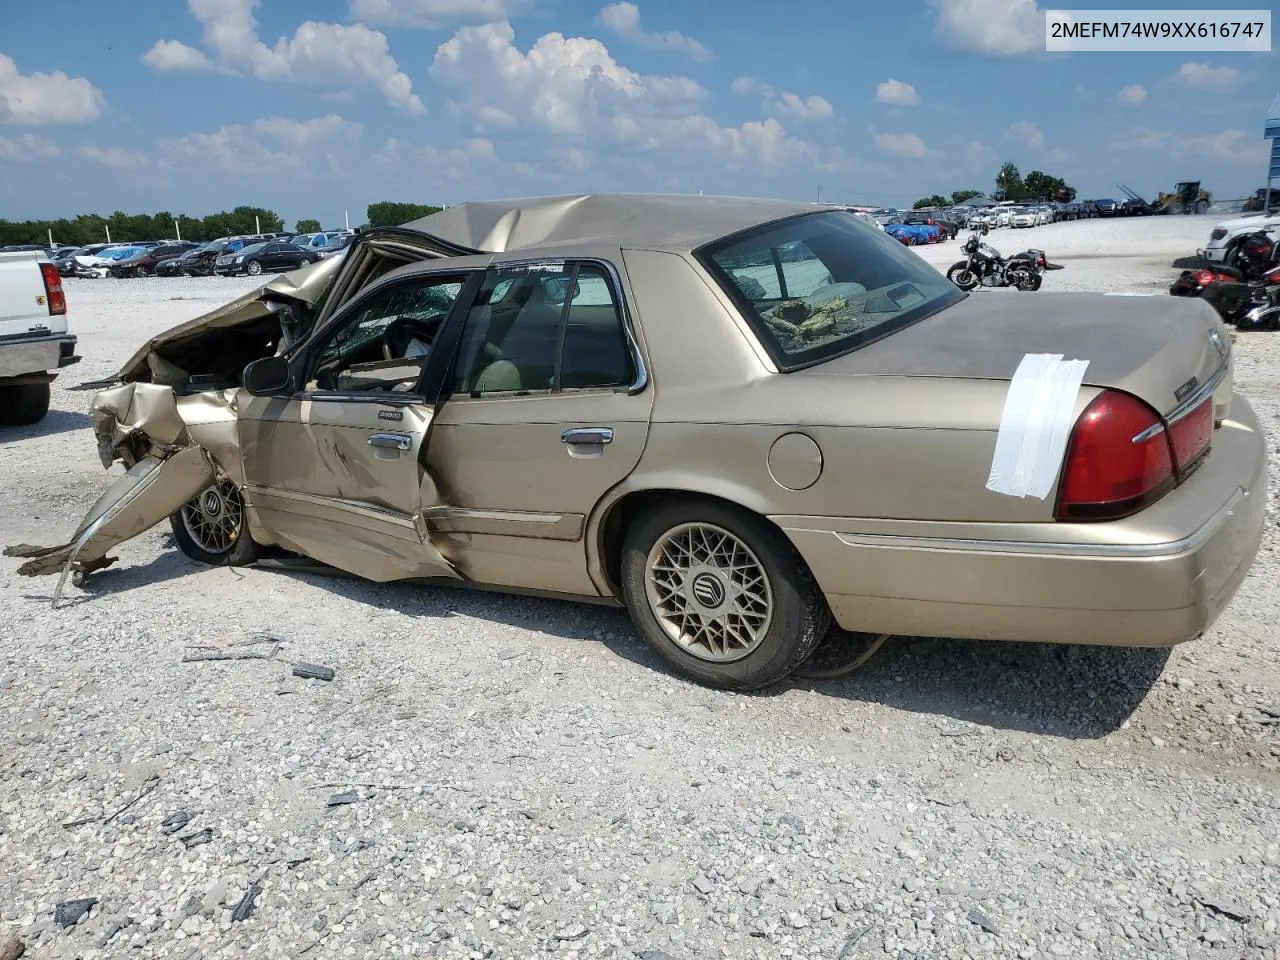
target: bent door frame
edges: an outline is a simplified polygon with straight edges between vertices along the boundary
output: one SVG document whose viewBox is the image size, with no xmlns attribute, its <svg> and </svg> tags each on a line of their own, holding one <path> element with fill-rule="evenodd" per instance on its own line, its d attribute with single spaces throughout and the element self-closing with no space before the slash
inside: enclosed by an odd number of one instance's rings
<svg viewBox="0 0 1280 960">
<path fill-rule="evenodd" d="M 455 568 L 431 542 L 424 511 L 434 497 L 435 485 L 426 469 L 426 452 L 444 378 L 451 372 L 465 316 L 482 280 L 484 269 L 443 263 L 439 270 L 418 271 L 374 284 L 349 301 L 331 318 L 288 352 L 292 378 L 288 389 L 270 397 L 247 396 L 241 403 L 241 455 L 244 461 L 247 504 L 254 515 L 267 510 L 292 519 L 269 539 L 365 578 L 383 580 L 428 576 L 460 577 Z M 339 416 L 331 407 L 343 404 L 380 407 L 376 420 L 362 411 L 357 428 L 370 429 L 378 420 L 389 420 L 384 442 L 403 436 L 398 452 L 412 451 L 418 472 L 418 495 L 407 513 L 347 496 L 318 495 L 264 484 L 254 438 L 265 430 L 256 424 L 293 425 L 300 431 L 332 429 Z M 322 349 L 336 331 L 355 319 L 372 299 L 404 285 L 452 279 L 462 282 L 460 292 L 443 320 L 413 394 L 397 394 L 386 391 L 306 391 L 304 387 Z M 371 433 L 369 450 L 347 448 L 345 456 L 367 455 L 372 466 L 381 458 Z M 353 548 L 350 552 L 337 548 L 333 524 L 351 532 Z"/>
</svg>

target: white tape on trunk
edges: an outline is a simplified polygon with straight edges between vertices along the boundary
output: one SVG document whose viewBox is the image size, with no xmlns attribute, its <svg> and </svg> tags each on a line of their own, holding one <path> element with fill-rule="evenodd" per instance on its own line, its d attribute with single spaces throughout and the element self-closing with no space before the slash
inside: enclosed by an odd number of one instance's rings
<svg viewBox="0 0 1280 960">
<path fill-rule="evenodd" d="M 1023 358 L 1009 385 L 996 442 L 995 450 L 986 488 L 994 492 L 1022 498 L 1029 496 L 1044 500 L 1057 480 L 1068 440 L 1074 408 L 1089 360 L 1064 361 L 1061 354 L 1027 354 Z"/>
</svg>

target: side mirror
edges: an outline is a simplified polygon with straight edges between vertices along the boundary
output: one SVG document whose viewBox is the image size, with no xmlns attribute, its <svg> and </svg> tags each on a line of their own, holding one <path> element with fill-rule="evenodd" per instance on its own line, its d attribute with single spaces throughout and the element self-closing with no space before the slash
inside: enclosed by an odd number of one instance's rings
<svg viewBox="0 0 1280 960">
<path fill-rule="evenodd" d="M 254 361 L 245 367 L 242 376 L 244 388 L 253 396 L 269 396 L 278 394 L 288 389 L 292 380 L 289 362 L 284 356 L 271 356 Z"/>
</svg>

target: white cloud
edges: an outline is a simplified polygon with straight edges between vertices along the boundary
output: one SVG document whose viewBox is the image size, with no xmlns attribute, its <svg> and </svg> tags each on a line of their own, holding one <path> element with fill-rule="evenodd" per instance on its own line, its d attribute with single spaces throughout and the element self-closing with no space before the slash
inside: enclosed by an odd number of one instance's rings
<svg viewBox="0 0 1280 960">
<path fill-rule="evenodd" d="M 834 110 L 831 104 L 823 97 L 816 95 L 803 98 L 793 93 L 784 91 L 778 101 L 777 110 L 782 113 L 794 116 L 803 119 L 828 119 L 833 116 Z"/>
<path fill-rule="evenodd" d="M 82 145 L 78 152 L 86 158 L 96 163 L 120 170 L 133 170 L 149 166 L 151 162 L 150 158 L 143 154 L 116 147 L 102 147 L 94 145 Z"/>
<path fill-rule="evenodd" d="M 0 123 L 29 126 L 71 124 L 89 122 L 97 119 L 106 103 L 103 93 L 84 77 L 71 77 L 64 72 L 21 74 L 14 60 L 0 52 Z"/>
<path fill-rule="evenodd" d="M 1248 131 L 1237 128 L 1229 128 L 1216 133 L 1190 135 L 1183 131 L 1164 131 L 1140 127 L 1127 132 L 1111 144 L 1118 149 L 1136 149 L 1156 152 L 1175 160 L 1194 158 L 1248 166 L 1259 166 L 1264 163 L 1269 147 L 1267 141 Z"/>
<path fill-rule="evenodd" d="M 178 41 L 161 39 L 157 41 L 140 59 L 143 63 L 160 73 L 181 71 L 190 72 L 205 72 L 214 70 L 214 65 L 202 51 Z"/>
<path fill-rule="evenodd" d="M 655 32 L 646 31 L 641 25 L 639 6 L 624 0 L 607 5 L 600 10 L 599 20 L 622 39 L 645 48 L 680 52 L 701 63 L 708 63 L 712 58 L 712 54 L 702 43 L 677 31 Z"/>
<path fill-rule="evenodd" d="M 929 151 L 924 141 L 915 133 L 876 133 L 873 138 L 877 146 L 882 152 L 890 156 L 900 158 L 921 158 L 927 156 Z"/>
<path fill-rule="evenodd" d="M 735 79 L 731 86 L 734 92 L 740 95 L 758 94 L 761 98 L 761 109 L 771 114 L 789 116 L 804 120 L 826 120 L 834 117 L 834 108 L 826 99 L 818 95 L 803 97 L 787 90 L 779 94 L 768 84 L 753 77 L 744 76 Z"/>
<path fill-rule="evenodd" d="M 957 48 L 994 56 L 1021 56 L 1045 49 L 1044 12 L 1034 0 L 929 0 L 937 15 L 935 31 L 948 44 Z"/>
<path fill-rule="evenodd" d="M 618 63 L 600 40 L 549 33 L 539 37 L 525 53 L 515 46 L 510 23 L 462 28 L 438 49 L 430 73 L 436 81 L 459 92 L 451 108 L 461 117 L 471 120 L 477 132 L 497 128 L 553 134 L 558 157 L 578 163 L 594 160 L 616 166 L 631 157 L 661 155 L 663 167 L 685 169 L 711 154 L 728 168 L 779 169 L 798 162 L 818 167 L 839 162 L 839 156 L 793 136 L 774 118 L 725 128 L 702 111 L 708 92 L 686 76 L 641 75 Z M 790 109 L 822 113 L 825 102 L 795 100 Z"/>
<path fill-rule="evenodd" d="M 1124 86 L 1117 95 L 1118 102 L 1125 105 L 1137 106 L 1145 102 L 1147 95 L 1147 90 L 1143 85 L 1137 84 Z"/>
<path fill-rule="evenodd" d="M 44 138 L 29 133 L 14 137 L 0 136 L 0 161 L 9 162 L 34 162 L 56 158 L 62 154 L 58 145 Z"/>
<path fill-rule="evenodd" d="M 284 81 L 333 85 L 337 81 L 348 80 L 375 86 L 390 105 L 406 113 L 418 116 L 426 112 L 420 98 L 413 93 L 412 82 L 391 56 L 385 35 L 361 24 L 345 25 L 307 21 L 300 25 L 292 38 L 281 38 L 270 48 L 258 36 L 254 12 L 261 0 L 187 0 L 190 11 L 203 26 L 203 41 L 212 56 L 203 58 L 218 67 L 244 73 L 264 81 Z M 155 69 L 181 70 L 206 69 L 192 53 L 200 52 L 172 41 L 161 40 L 142 58 Z"/>
<path fill-rule="evenodd" d="M 1230 89 L 1236 85 L 1242 76 L 1238 69 L 1230 67 L 1213 67 L 1206 63 L 1186 62 L 1181 67 L 1173 79 L 1187 89 L 1220 91 Z"/>
<path fill-rule="evenodd" d="M 961 155 L 969 169 L 979 170 L 994 167 L 998 160 L 998 154 L 992 149 L 978 141 L 968 141 L 961 149 Z"/>
<path fill-rule="evenodd" d="M 353 21 L 391 26 L 425 28 L 437 28 L 497 22 L 530 12 L 535 8 L 532 0 L 349 0 L 349 16 Z"/>
<path fill-rule="evenodd" d="M 1035 123 L 1023 120 L 1015 123 L 1008 127 L 1004 135 L 1006 139 L 1033 150 L 1043 149 L 1045 141 L 1043 133 Z"/>
<path fill-rule="evenodd" d="M 280 116 L 262 119 L 247 124 L 227 125 L 212 133 L 195 133 L 180 137 L 163 139 L 157 144 L 161 165 L 174 168 L 193 167 L 215 169 L 224 175 L 252 179 L 266 174 L 318 172 L 342 166 L 344 161 L 363 149 L 363 125 L 331 114 L 303 122 Z"/>
<path fill-rule="evenodd" d="M 913 106 L 920 104 L 920 98 L 915 88 L 910 84 L 894 79 L 890 79 L 877 85 L 874 102 L 894 106 Z"/>
</svg>

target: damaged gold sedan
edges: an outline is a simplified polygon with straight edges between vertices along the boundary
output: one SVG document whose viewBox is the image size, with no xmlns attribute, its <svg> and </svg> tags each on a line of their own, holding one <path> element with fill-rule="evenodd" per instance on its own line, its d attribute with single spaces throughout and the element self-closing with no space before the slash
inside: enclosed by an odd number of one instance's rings
<svg viewBox="0 0 1280 960">
<path fill-rule="evenodd" d="M 109 549 L 168 518 L 179 548 L 206 564 L 249 564 L 274 549 L 372 580 L 467 584 L 623 605 L 655 652 L 683 675 L 713 687 L 755 689 L 794 674 L 831 675 L 861 663 L 888 634 L 1148 646 L 1178 644 L 1207 630 L 1245 577 L 1260 541 L 1266 492 L 1265 444 L 1250 404 L 1233 390 L 1229 341 L 1219 319 L 1203 302 L 1043 293 L 1034 299 L 962 293 L 914 254 L 846 211 L 802 203 L 724 198 L 598 195 L 459 205 L 405 226 L 363 231 L 343 256 L 287 276 L 146 343 L 91 405 L 102 463 L 128 468 L 64 545 L 10 547 L 27 575 L 53 574 L 86 575 L 111 563 Z"/>
</svg>

